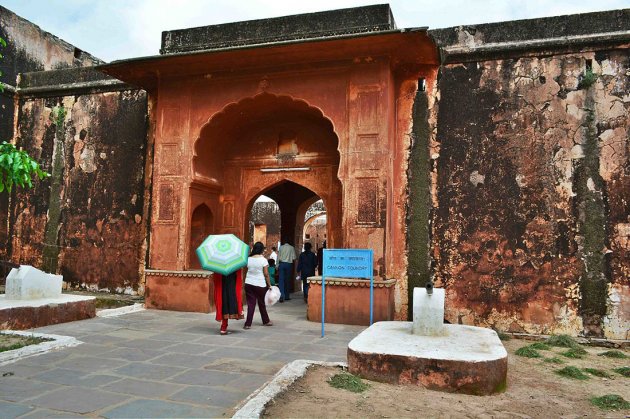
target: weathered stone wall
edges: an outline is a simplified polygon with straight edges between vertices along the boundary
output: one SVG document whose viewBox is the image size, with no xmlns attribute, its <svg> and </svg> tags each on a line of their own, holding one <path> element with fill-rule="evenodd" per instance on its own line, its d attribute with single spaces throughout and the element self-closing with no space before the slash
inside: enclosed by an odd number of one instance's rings
<svg viewBox="0 0 630 419">
<path fill-rule="evenodd" d="M 447 319 L 454 323 L 483 325 L 518 332 L 583 334 L 628 339 L 630 320 L 630 56 L 627 44 L 616 46 L 604 39 L 601 46 L 591 45 L 553 51 L 548 44 L 543 51 L 526 42 L 516 56 L 510 44 L 493 52 L 485 49 L 483 28 L 452 29 L 459 36 L 450 36 L 445 29 L 434 34 L 441 43 L 446 64 L 441 67 L 437 95 L 439 103 L 432 111 L 432 122 L 436 130 L 430 145 L 433 162 L 432 256 L 434 278 L 447 289 Z M 458 56 L 449 61 L 447 54 L 459 48 Z"/>
<path fill-rule="evenodd" d="M 20 86 L 17 145 L 28 151 L 52 177 L 36 183 L 34 189 L 17 191 L 12 207 L 10 226 L 10 245 L 12 260 L 33 265 L 46 271 L 61 273 L 69 286 L 123 292 L 144 292 L 140 280 L 145 258 L 147 230 L 145 191 L 145 159 L 150 158 L 152 150 L 147 148 L 147 97 L 144 91 L 132 89 L 93 70 L 63 70 L 50 72 L 24 74 Z M 92 86 L 73 91 L 56 91 L 67 79 Z"/>
<path fill-rule="evenodd" d="M 270 253 L 272 247 L 277 247 L 277 244 L 280 240 L 280 223 L 281 219 L 280 208 L 276 202 L 255 202 L 252 207 L 250 221 L 250 240 L 253 236 L 254 224 L 262 224 L 266 225 L 266 241 L 265 245 L 267 249 L 266 254 Z"/>
<path fill-rule="evenodd" d="M 0 61 L 0 69 L 3 75 L 0 80 L 6 85 L 4 92 L 0 92 L 0 141 L 10 141 L 13 136 L 14 124 L 14 96 L 18 73 L 58 69 L 62 68 L 91 66 L 102 62 L 102 61 L 47 32 L 30 22 L 18 16 L 0 5 L 0 36 L 7 41 L 7 47 L 0 49 L 0 53 L 4 56 Z M 8 257 L 8 229 L 7 218 L 9 202 L 9 193 L 0 193 L 0 259 Z"/>
<path fill-rule="evenodd" d="M 1 52 L 4 58 L 0 60 L 0 68 L 3 74 L 2 81 L 10 86 L 15 87 L 17 83 L 16 78 L 19 73 L 77 67 L 92 66 L 104 62 L 47 32 L 30 22 L 18 16 L 0 5 L 0 37 L 6 40 L 8 45 Z M 0 94 L 0 141 L 10 139 L 13 134 L 13 91 L 9 88 L 4 94 Z"/>
</svg>

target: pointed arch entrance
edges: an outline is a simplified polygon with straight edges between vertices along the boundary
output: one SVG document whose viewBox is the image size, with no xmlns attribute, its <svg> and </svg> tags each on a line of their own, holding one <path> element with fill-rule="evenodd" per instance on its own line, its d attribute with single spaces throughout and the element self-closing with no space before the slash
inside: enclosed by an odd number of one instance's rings
<svg viewBox="0 0 630 419">
<path fill-rule="evenodd" d="M 331 121 L 317 108 L 287 96 L 277 96 L 265 93 L 229 105 L 212 117 L 200 130 L 194 149 L 192 182 L 190 186 L 191 204 L 194 209 L 201 202 L 208 204 L 215 216 L 214 228 L 216 233 L 232 233 L 247 241 L 249 234 L 249 218 L 253 204 L 260 195 L 264 194 L 277 202 L 281 210 L 281 223 L 282 239 L 301 246 L 304 214 L 313 202 L 323 199 L 329 211 L 329 229 L 328 236 L 331 244 L 342 245 L 341 216 L 340 212 L 342 187 L 337 175 L 339 168 L 339 141 Z"/>
</svg>

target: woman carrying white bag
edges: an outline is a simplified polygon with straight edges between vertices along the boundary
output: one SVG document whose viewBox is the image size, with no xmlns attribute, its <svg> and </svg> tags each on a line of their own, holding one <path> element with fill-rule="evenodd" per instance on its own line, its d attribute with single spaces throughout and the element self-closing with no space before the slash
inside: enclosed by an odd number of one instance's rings
<svg viewBox="0 0 630 419">
<path fill-rule="evenodd" d="M 274 285 L 270 287 L 267 291 L 265 295 L 265 304 L 270 306 L 273 305 L 278 302 L 281 296 L 280 288 Z"/>
<path fill-rule="evenodd" d="M 271 288 L 270 278 L 268 271 L 268 260 L 263 256 L 264 246 L 262 242 L 256 242 L 253 246 L 248 261 L 245 282 L 245 290 L 248 309 L 244 329 L 250 329 L 253 321 L 256 304 L 258 305 L 262 320 L 264 326 L 272 326 L 273 324 L 270 320 L 266 308 L 266 298 L 267 290 Z"/>
</svg>

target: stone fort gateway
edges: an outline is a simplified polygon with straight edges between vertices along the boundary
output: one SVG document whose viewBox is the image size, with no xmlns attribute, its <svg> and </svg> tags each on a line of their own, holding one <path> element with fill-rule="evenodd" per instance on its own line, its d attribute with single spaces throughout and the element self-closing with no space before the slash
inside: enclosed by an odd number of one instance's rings
<svg viewBox="0 0 630 419">
<path fill-rule="evenodd" d="M 388 4 L 163 32 L 160 55 L 104 63 L 0 6 L 0 36 L 8 42 L 1 65 L 7 87 L 0 97 L 0 136 L 27 150 L 51 176 L 30 189 L 0 194 L 0 258 L 62 275 L 69 287 L 143 294 L 148 307 L 186 311 L 213 312 L 212 273 L 199 270 L 193 251 L 208 233 L 231 233 L 249 242 L 252 208 L 262 194 L 274 200 L 280 210 L 279 239 L 301 245 L 307 210 L 320 199 L 326 212 L 325 232 L 328 248 L 370 248 L 374 252 L 375 320 L 408 319 L 414 289 L 431 279 L 446 292 L 445 317 L 450 323 L 491 327 L 510 332 L 581 335 L 619 339 L 630 338 L 630 9 L 440 29 L 398 28 Z M 365 280 L 331 281 L 326 317 L 332 319 L 339 312 L 348 323 L 364 321 L 351 318 L 366 294 Z M 309 301 L 309 320 L 322 307 Z"/>
</svg>

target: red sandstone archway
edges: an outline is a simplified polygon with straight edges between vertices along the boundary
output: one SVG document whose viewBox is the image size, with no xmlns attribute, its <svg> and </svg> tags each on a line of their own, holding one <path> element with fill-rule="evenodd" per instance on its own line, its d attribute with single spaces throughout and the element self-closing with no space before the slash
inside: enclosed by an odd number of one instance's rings
<svg viewBox="0 0 630 419">
<path fill-rule="evenodd" d="M 258 196 L 275 189 L 279 197 L 271 197 L 277 201 L 282 199 L 286 218 L 294 218 L 289 229 L 285 224 L 285 232 L 292 231 L 291 241 L 295 242 L 295 216 L 305 201 L 315 198 L 325 200 L 329 213 L 330 241 L 341 245 L 341 183 L 337 176 L 339 168 L 339 141 L 331 121 L 323 115 L 321 110 L 301 100 L 264 93 L 226 106 L 199 129 L 199 135 L 194 147 L 191 189 L 191 201 L 193 209 L 198 202 L 210 202 L 210 208 L 216 209 L 215 229 L 217 233 L 232 233 L 247 240 L 249 228 L 248 224 L 251 207 Z M 286 193 L 278 192 L 287 185 L 292 185 Z M 309 191 L 310 195 L 297 193 L 302 190 Z"/>
</svg>

